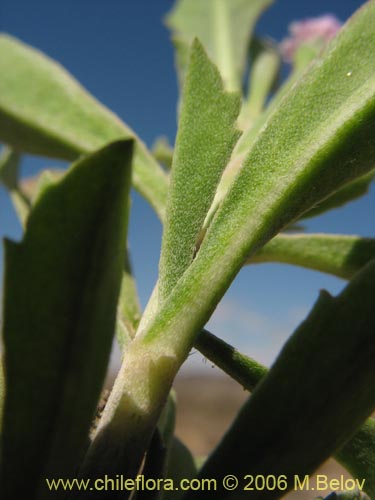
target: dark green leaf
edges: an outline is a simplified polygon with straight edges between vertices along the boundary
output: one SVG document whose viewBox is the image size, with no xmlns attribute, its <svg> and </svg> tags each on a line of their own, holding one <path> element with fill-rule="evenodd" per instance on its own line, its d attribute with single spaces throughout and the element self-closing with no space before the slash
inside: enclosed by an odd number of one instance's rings
<svg viewBox="0 0 375 500">
<path fill-rule="evenodd" d="M 366 194 L 368 191 L 375 176 L 375 172 L 373 171 L 351 182 L 339 189 L 329 197 L 318 204 L 303 215 L 303 219 L 314 217 L 333 209 L 340 207 Z"/>
<path fill-rule="evenodd" d="M 2 442 L 2 497 L 49 498 L 49 493 L 43 481 L 47 477 L 73 476 L 87 441 L 89 429 L 101 391 L 111 347 L 115 325 L 117 301 L 120 288 L 125 252 L 129 188 L 131 175 L 132 141 L 122 141 L 114 143 L 76 163 L 61 181 L 45 190 L 30 214 L 24 239 L 21 243 L 6 242 L 6 258 L 3 332 L 5 348 L 6 395 Z"/>
<path fill-rule="evenodd" d="M 19 170 L 20 156 L 19 154 L 5 147 L 0 157 L 0 182 L 10 191 L 17 189 L 18 187 Z"/>
<path fill-rule="evenodd" d="M 371 498 L 375 498 L 375 419 L 368 419 L 368 420 L 346 444 L 337 452 L 335 457 L 351 474 L 355 478 L 366 479 L 364 490 Z"/>
<path fill-rule="evenodd" d="M 239 478 L 246 474 L 301 476 L 312 473 L 320 464 L 345 443 L 375 407 L 373 388 L 375 383 L 375 366 L 373 362 L 375 354 L 375 260 L 360 271 L 338 298 L 333 298 L 326 292 L 322 293 L 311 313 L 287 342 L 270 371 L 242 409 L 231 428 L 215 451 L 205 464 L 199 476 L 220 479 L 228 473 L 235 473 Z M 220 498 L 248 498 L 248 493 L 240 488 L 233 492 L 218 491 Z M 281 494 L 279 490 L 271 491 L 257 491 L 257 499 L 278 498 Z M 187 499 L 198 498 L 195 492 L 189 492 Z M 293 487 L 293 482 L 288 482 L 289 489 Z"/>
<path fill-rule="evenodd" d="M 197 470 L 193 457 L 190 451 L 181 440 L 174 436 L 172 443 L 167 465 L 166 477 L 172 479 L 175 485 L 179 484 L 182 479 L 190 480 L 196 476 Z M 177 490 L 164 491 L 161 497 L 162 500 L 179 500 L 183 498 L 185 492 L 181 489 Z"/>
<path fill-rule="evenodd" d="M 249 391 L 252 392 L 261 381 L 268 374 L 268 369 L 247 356 L 243 354 L 233 347 L 204 329 L 198 337 L 195 346 L 198 350 L 212 362 Z M 335 453 L 334 458 L 350 472 L 354 478 L 365 479 L 364 489 L 369 495 L 374 496 L 375 488 L 375 478 L 374 474 L 375 468 L 375 420 L 370 417 L 346 443 L 342 449 Z"/>
</svg>

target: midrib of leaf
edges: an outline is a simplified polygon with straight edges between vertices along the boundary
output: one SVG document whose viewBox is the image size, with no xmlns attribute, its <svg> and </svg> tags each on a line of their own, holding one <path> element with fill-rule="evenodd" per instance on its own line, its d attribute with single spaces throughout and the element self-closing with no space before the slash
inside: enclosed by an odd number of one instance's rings
<svg viewBox="0 0 375 500">
<path fill-rule="evenodd" d="M 237 90 L 240 86 L 238 79 L 233 56 L 229 20 L 230 18 L 227 6 L 228 4 L 227 0 L 216 0 L 213 4 L 214 39 L 216 43 L 216 52 L 218 60 L 218 65 L 221 70 L 223 79 L 229 91 Z"/>
</svg>

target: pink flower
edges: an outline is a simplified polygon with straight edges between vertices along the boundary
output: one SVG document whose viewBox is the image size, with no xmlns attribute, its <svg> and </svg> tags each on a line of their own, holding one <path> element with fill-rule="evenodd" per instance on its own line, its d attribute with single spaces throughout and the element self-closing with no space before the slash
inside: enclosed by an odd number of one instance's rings
<svg viewBox="0 0 375 500">
<path fill-rule="evenodd" d="M 301 45 L 309 43 L 320 43 L 324 45 L 335 36 L 342 24 L 336 17 L 330 14 L 329 14 L 300 21 L 296 21 L 290 24 L 289 29 L 290 36 L 286 38 L 281 42 L 280 47 L 282 55 L 286 61 L 291 62 L 297 50 Z"/>
</svg>

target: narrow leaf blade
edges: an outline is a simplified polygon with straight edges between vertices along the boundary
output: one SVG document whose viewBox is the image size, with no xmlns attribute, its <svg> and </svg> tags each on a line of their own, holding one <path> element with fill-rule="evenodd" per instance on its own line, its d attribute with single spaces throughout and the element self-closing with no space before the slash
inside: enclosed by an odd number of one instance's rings
<svg viewBox="0 0 375 500">
<path fill-rule="evenodd" d="M 5 348 L 6 395 L 3 426 L 1 486 L 4 499 L 16 494 L 33 499 L 39 490 L 39 498 L 49 498 L 43 478 L 73 475 L 86 443 L 91 422 L 101 390 L 109 357 L 115 325 L 117 300 L 120 289 L 125 251 L 128 203 L 131 172 L 132 141 L 121 141 L 112 144 L 75 164 L 61 182 L 46 189 L 31 212 L 24 239 L 21 243 L 6 242 L 6 262 L 3 336 Z M 19 470 L 23 470 L 24 480 L 19 482 Z"/>
<path fill-rule="evenodd" d="M 288 235 L 280 234 L 274 238 L 257 253 L 245 262 L 248 264 L 264 262 L 277 262 L 295 265 L 335 275 L 344 279 L 349 279 L 360 269 L 372 259 L 375 258 L 375 239 L 367 238 L 363 238 L 356 236 L 321 234 L 308 234 Z"/>
<path fill-rule="evenodd" d="M 159 291 L 163 300 L 167 296 L 193 259 L 200 232 L 208 210 L 211 204 L 220 178 L 239 135 L 235 125 L 240 106 L 239 94 L 225 93 L 218 70 L 209 60 L 199 41 L 195 41 L 192 47 L 188 71 L 184 88 L 179 127 L 176 141 L 167 206 L 167 215 L 164 229 L 160 267 Z"/>
</svg>

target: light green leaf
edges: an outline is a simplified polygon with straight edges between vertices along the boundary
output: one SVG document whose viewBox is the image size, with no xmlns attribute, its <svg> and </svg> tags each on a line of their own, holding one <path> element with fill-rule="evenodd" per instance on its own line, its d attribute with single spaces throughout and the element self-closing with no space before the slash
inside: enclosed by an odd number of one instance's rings
<svg viewBox="0 0 375 500">
<path fill-rule="evenodd" d="M 30 201 L 23 191 L 19 184 L 20 156 L 19 154 L 5 147 L 0 158 L 0 183 L 2 183 L 8 191 L 14 207 L 21 224 L 24 225 L 26 222 L 30 208 Z"/>
<path fill-rule="evenodd" d="M 195 37 L 199 38 L 212 60 L 218 67 L 228 90 L 240 90 L 246 63 L 246 55 L 254 25 L 261 13 L 271 4 L 273 0 L 214 0 L 179 0 L 166 19 L 167 24 L 173 32 L 177 34 L 178 43 L 177 48 L 182 47 L 182 53 L 186 54 L 186 44 L 190 44 Z M 179 60 L 187 60 L 185 56 Z"/>
<path fill-rule="evenodd" d="M 173 155 L 173 149 L 168 140 L 169 139 L 161 135 L 155 142 L 152 148 L 152 153 L 156 160 L 167 168 L 170 169 L 172 165 Z"/>
<path fill-rule="evenodd" d="M 256 118 L 260 115 L 264 108 L 271 91 L 274 86 L 278 76 L 280 65 L 280 58 L 277 50 L 270 42 L 266 41 L 256 41 L 256 46 L 254 50 L 255 54 L 251 66 L 249 78 L 248 91 L 248 95 L 243 104 L 240 116 L 240 122 L 241 128 L 245 130 L 253 125 Z"/>
<path fill-rule="evenodd" d="M 335 459 L 349 471 L 354 478 L 366 479 L 364 490 L 371 498 L 375 498 L 375 418 L 366 420 L 366 422 L 357 432 L 336 454 Z"/>
<path fill-rule="evenodd" d="M 14 496 L 43 499 L 50 495 L 45 486 L 45 477 L 65 477 L 74 474 L 88 440 L 89 429 L 101 391 L 109 358 L 115 325 L 117 301 L 120 289 L 125 251 L 128 203 L 131 174 L 132 140 L 114 143 L 76 163 L 62 181 L 45 190 L 30 214 L 24 239 L 21 243 L 6 242 L 6 257 L 3 334 L 5 347 L 6 394 L 2 442 L 2 497 L 7 498 Z M 23 480 L 18 479 L 22 470 Z"/>
<path fill-rule="evenodd" d="M 136 139 L 134 157 L 133 185 L 152 205 L 160 217 L 163 217 L 167 188 L 167 177 L 143 144 L 135 135 L 133 131 L 120 121 L 118 117 L 89 95 L 71 75 L 58 64 L 38 51 L 7 35 L 0 35 L 0 139 L 18 150 L 34 154 L 72 160 L 76 159 L 80 154 L 91 152 L 117 139 L 130 138 Z"/>
<path fill-rule="evenodd" d="M 287 342 L 268 374 L 239 413 L 231 428 L 201 470 L 200 477 L 216 478 L 219 484 L 228 471 L 242 477 L 246 474 L 256 475 L 285 474 L 288 478 L 310 474 L 348 439 L 375 408 L 375 398 L 373 390 L 375 382 L 375 366 L 373 362 L 375 351 L 374 333 L 375 329 L 375 260 L 360 271 L 339 297 L 333 298 L 326 292 L 322 293 L 311 313 Z M 248 493 L 239 488 L 233 492 L 226 492 L 221 489 L 215 492 L 220 498 L 248 498 Z M 271 491 L 257 491 L 257 498 L 278 498 L 287 492 L 277 490 Z M 185 499 L 198 498 L 196 493 L 190 491 Z M 293 487 L 293 482 L 288 482 L 289 489 Z"/>
<path fill-rule="evenodd" d="M 0 157 L 0 181 L 9 191 L 16 190 L 18 186 L 20 155 L 8 148 L 4 148 Z"/>
<path fill-rule="evenodd" d="M 345 279 L 349 279 L 362 267 L 373 258 L 375 258 L 375 239 L 363 238 L 356 236 L 339 235 L 315 234 L 284 235 L 280 234 L 273 239 L 251 258 L 246 261 L 247 264 L 266 262 L 280 262 L 299 266 L 335 275 Z"/>
<path fill-rule="evenodd" d="M 119 301 L 119 317 L 126 327 L 132 338 L 133 338 L 141 317 L 141 311 L 136 284 L 133 274 L 130 259 L 129 249 L 127 249 L 125 259 L 124 271 Z"/>
<path fill-rule="evenodd" d="M 165 299 L 193 259 L 205 217 L 213 199 L 220 178 L 239 135 L 235 125 L 240 106 L 239 94 L 225 93 L 218 70 L 209 60 L 199 42 L 195 41 L 192 47 L 189 65 L 184 88 L 179 125 L 173 160 L 164 229 L 160 262 L 159 291 L 161 300 Z"/>
</svg>

